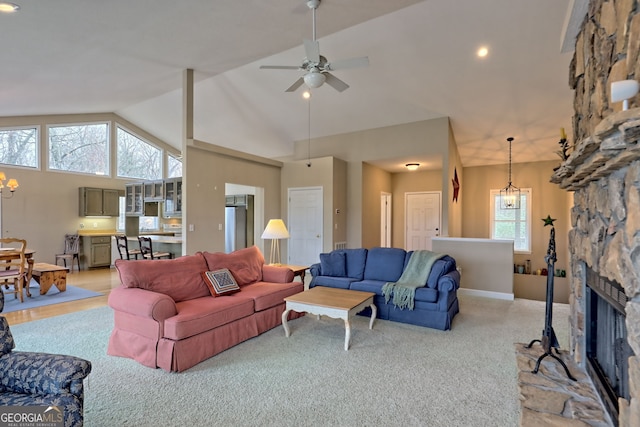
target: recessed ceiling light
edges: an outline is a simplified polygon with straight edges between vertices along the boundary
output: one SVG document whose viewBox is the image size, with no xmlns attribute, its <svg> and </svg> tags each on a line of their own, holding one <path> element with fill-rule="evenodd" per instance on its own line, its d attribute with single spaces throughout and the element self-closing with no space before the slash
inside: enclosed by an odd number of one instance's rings
<svg viewBox="0 0 640 427">
<path fill-rule="evenodd" d="M 20 8 L 20 6 L 16 4 L 7 2 L 0 2 L 0 12 L 3 13 L 12 13 L 17 12 Z"/>
<path fill-rule="evenodd" d="M 481 57 L 486 57 L 488 54 L 488 48 L 483 46 L 484 47 L 480 47 L 477 52 L 477 56 L 483 58 Z"/>
</svg>

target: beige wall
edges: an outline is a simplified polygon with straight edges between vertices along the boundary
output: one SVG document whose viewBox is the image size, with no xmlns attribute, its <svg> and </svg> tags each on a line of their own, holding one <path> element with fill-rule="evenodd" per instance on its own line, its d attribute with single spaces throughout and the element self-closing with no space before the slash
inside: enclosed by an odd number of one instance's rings
<svg viewBox="0 0 640 427">
<path fill-rule="evenodd" d="M 333 208 L 331 211 L 334 226 L 332 231 L 333 237 L 331 249 L 336 242 L 347 242 L 347 236 L 348 201 L 347 171 L 347 162 L 333 157 L 333 180 L 334 184 L 333 189 Z"/>
<path fill-rule="evenodd" d="M 288 190 L 294 188 L 319 187 L 323 188 L 323 251 L 327 252 L 333 249 L 335 241 L 340 241 L 345 238 L 346 224 L 346 184 L 345 180 L 346 172 L 346 165 L 344 161 L 330 157 L 312 159 L 310 168 L 305 161 L 285 162 L 282 168 L 281 205 L 282 216 L 286 218 L 288 211 Z M 283 244 L 282 251 L 283 260 L 288 258 L 287 248 Z M 337 208 L 341 209 L 340 214 L 334 213 Z"/>
<path fill-rule="evenodd" d="M 191 254 L 200 251 L 224 251 L 225 183 L 257 187 L 264 196 L 264 203 L 262 208 L 264 225 L 270 218 L 281 218 L 281 163 L 243 154 L 197 141 L 194 146 L 188 146 L 186 156 L 188 165 L 183 172 L 186 177 L 186 187 L 182 187 L 186 197 L 183 203 L 183 213 L 182 218 L 186 235 L 184 253 Z M 264 242 L 258 240 L 256 244 L 264 251 Z M 193 224 L 193 231 L 189 231 L 189 226 Z"/>
<path fill-rule="evenodd" d="M 362 198 L 363 214 L 361 223 L 362 233 L 362 247 L 369 248 L 380 246 L 381 240 L 381 192 L 392 193 L 392 174 L 389 173 L 379 168 L 363 162 L 362 174 L 363 178 Z"/>
<path fill-rule="evenodd" d="M 462 182 L 464 171 L 452 130 L 449 125 L 448 158 L 448 167 L 442 175 L 443 181 L 443 189 L 447 189 L 443 193 L 443 202 L 448 206 L 447 213 L 448 214 L 446 227 L 442 229 L 446 231 L 446 235 L 450 237 L 462 237 L 462 198 L 459 191 L 457 202 L 453 200 L 453 186 L 454 172 L 457 172 L 458 182 Z"/>
<path fill-rule="evenodd" d="M 347 164 L 347 240 L 349 248 L 367 246 L 375 241 L 379 246 L 379 222 L 375 225 L 376 231 L 367 216 L 371 214 L 371 207 L 374 202 L 377 206 L 375 210 L 379 214 L 379 186 L 370 191 L 367 177 L 372 171 L 367 172 L 362 164 L 384 159 L 400 159 L 409 156 L 427 156 L 448 162 L 443 167 L 447 170 L 450 154 L 450 132 L 449 119 L 445 117 L 435 119 L 336 135 L 311 139 L 311 149 L 312 155 L 319 158 L 331 156 L 344 160 Z M 293 160 L 306 160 L 309 153 L 309 140 L 295 142 Z M 449 205 L 443 202 L 443 228 L 447 227 Z M 438 189 L 442 190 L 442 183 L 449 180 L 440 175 L 438 179 L 439 183 Z M 292 159 L 283 159 L 285 162 Z M 458 154 L 452 154 L 455 158 Z"/>
<path fill-rule="evenodd" d="M 526 259 L 531 259 L 532 270 L 546 267 L 544 259 L 549 243 L 550 227 L 545 227 L 542 219 L 549 215 L 557 220 L 554 224 L 556 232 L 556 249 L 558 256 L 556 268 L 568 270 L 568 232 L 571 226 L 568 205 L 571 194 L 550 183 L 549 179 L 559 161 L 548 161 L 544 162 L 520 163 L 512 165 L 512 181 L 518 188 L 532 188 L 532 254 L 514 254 L 514 263 L 523 265 Z M 461 195 L 465 208 L 462 214 L 462 232 L 464 237 L 477 238 L 490 238 L 490 200 L 489 193 L 491 189 L 499 189 L 507 185 L 508 164 L 480 167 L 471 167 L 463 169 L 465 178 L 462 184 Z M 544 278 L 540 277 L 540 292 L 544 293 Z"/>
<path fill-rule="evenodd" d="M 10 178 L 18 179 L 20 186 L 12 198 L 2 200 L 2 214 L 3 236 L 26 238 L 28 247 L 36 251 L 35 262 L 55 262 L 55 253 L 62 253 L 64 233 L 74 233 L 84 225 L 85 229 L 112 230 L 116 228 L 116 218 L 88 218 L 79 216 L 79 187 L 113 188 L 124 191 L 125 184 L 132 179 L 115 178 L 53 171 L 47 170 L 46 157 L 47 150 L 46 137 L 46 124 L 76 124 L 86 122 L 109 122 L 112 139 L 115 133 L 115 123 L 120 124 L 161 148 L 175 154 L 176 150 L 143 130 L 114 114 L 108 113 L 94 114 L 43 116 L 13 117 L 0 117 L 0 127 L 21 126 L 40 126 L 40 163 L 38 169 L 12 167 L 3 165 L 0 169 Z M 115 177 L 116 165 L 113 161 L 111 166 L 111 174 Z M 112 153 L 116 154 L 114 145 Z"/>
<path fill-rule="evenodd" d="M 393 207 L 392 212 L 392 241 L 394 247 L 405 248 L 405 193 L 412 192 L 423 192 L 434 191 L 441 192 L 442 188 L 442 171 L 436 170 L 422 171 L 418 171 L 393 174 L 392 183 L 392 203 Z"/>
</svg>

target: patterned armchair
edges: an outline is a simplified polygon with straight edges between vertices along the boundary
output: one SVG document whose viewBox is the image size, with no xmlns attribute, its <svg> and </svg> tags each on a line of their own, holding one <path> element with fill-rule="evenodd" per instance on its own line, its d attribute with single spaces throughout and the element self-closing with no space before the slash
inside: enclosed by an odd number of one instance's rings
<svg viewBox="0 0 640 427">
<path fill-rule="evenodd" d="M 15 345 L 6 317 L 0 316 L 0 406 L 53 406 L 62 411 L 64 418 L 64 425 L 68 427 L 83 426 L 83 380 L 91 372 L 91 362 L 73 356 L 28 352 L 11 352 Z M 0 313 L 4 306 L 4 294 L 0 288 Z"/>
</svg>

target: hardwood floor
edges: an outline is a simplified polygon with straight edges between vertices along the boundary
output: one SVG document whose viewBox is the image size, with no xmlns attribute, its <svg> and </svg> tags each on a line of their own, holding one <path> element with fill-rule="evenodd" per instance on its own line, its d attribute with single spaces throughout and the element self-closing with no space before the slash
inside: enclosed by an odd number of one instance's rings
<svg viewBox="0 0 640 427">
<path fill-rule="evenodd" d="M 7 313 L 0 313 L 2 316 L 6 317 L 10 325 L 14 325 L 18 324 L 74 312 L 105 306 L 107 302 L 108 295 L 112 289 L 119 286 L 120 282 L 116 268 L 104 268 L 100 269 L 77 271 L 67 274 L 67 284 L 73 286 L 87 289 L 104 294 L 101 296 L 74 301 Z"/>
</svg>

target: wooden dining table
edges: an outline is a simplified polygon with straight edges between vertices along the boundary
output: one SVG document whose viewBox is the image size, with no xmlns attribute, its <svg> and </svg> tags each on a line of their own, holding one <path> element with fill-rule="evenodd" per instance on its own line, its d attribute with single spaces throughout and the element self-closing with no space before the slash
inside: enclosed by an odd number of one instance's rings
<svg viewBox="0 0 640 427">
<path fill-rule="evenodd" d="M 31 280 L 32 276 L 34 261 L 33 257 L 35 253 L 35 250 L 27 249 L 25 251 L 25 257 L 27 261 L 28 268 L 27 269 L 27 275 L 26 280 L 23 287 L 25 288 L 27 296 L 31 296 L 29 289 L 29 284 Z M 20 254 L 12 248 L 0 248 L 0 266 L 2 261 L 7 261 L 20 258 Z"/>
</svg>

